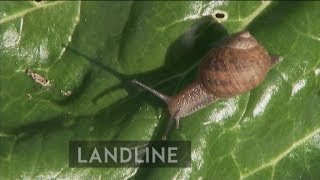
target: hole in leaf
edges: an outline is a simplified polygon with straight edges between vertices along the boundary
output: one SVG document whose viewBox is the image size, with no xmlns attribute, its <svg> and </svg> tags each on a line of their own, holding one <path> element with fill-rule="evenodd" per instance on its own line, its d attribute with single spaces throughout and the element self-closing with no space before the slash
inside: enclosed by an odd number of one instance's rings
<svg viewBox="0 0 320 180">
<path fill-rule="evenodd" d="M 224 13 L 216 13 L 215 16 L 217 18 L 224 18 L 225 17 Z"/>
<path fill-rule="evenodd" d="M 228 18 L 228 13 L 225 11 L 219 10 L 215 10 L 212 14 L 212 15 L 218 22 L 222 22 L 227 20 Z"/>
</svg>

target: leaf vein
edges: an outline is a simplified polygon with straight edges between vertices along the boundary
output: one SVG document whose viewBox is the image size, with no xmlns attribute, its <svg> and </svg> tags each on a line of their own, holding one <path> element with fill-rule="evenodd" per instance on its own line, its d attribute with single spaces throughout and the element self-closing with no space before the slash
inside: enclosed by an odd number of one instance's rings
<svg viewBox="0 0 320 180">
<path fill-rule="evenodd" d="M 277 156 L 266 163 L 263 164 L 259 167 L 247 173 L 243 174 L 242 178 L 245 178 L 267 167 L 276 165 L 277 163 L 291 152 L 296 148 L 303 144 L 304 143 L 308 140 L 310 139 L 315 135 L 319 133 L 320 133 L 320 128 L 318 128 L 313 131 L 295 142 L 290 146 L 282 152 Z"/>
<path fill-rule="evenodd" d="M 5 18 L 0 19 L 0 24 L 2 24 L 15 19 L 22 17 L 31 12 L 41 9 L 56 5 L 67 2 L 68 1 L 55 1 L 57 2 L 43 4 L 43 5 L 36 6 L 22 11 L 9 16 L 3 17 Z"/>
<path fill-rule="evenodd" d="M 243 22 L 239 28 L 238 27 L 238 31 L 242 30 L 248 26 L 261 12 L 271 4 L 271 1 L 263 1 L 261 5 L 252 13 L 248 16 L 241 20 Z"/>
</svg>

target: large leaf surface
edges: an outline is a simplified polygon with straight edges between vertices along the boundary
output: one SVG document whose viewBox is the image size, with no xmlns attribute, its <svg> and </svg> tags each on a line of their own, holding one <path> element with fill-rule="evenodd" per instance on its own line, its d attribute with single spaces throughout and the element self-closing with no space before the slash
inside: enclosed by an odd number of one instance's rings
<svg viewBox="0 0 320 180">
<path fill-rule="evenodd" d="M 110 2 L 64 2 L 43 3 L 31 2 L 0 2 L 0 79 L 1 83 L 0 100 L 0 175 L 1 179 L 32 178 L 47 179 L 58 178 L 100 178 L 104 179 L 133 177 L 137 179 L 150 178 L 172 179 L 177 178 L 254 179 L 320 179 L 320 47 L 320 24 L 316 22 L 320 16 L 320 3 L 316 2 L 273 3 L 267 2 Z M 265 81 L 257 88 L 245 94 L 226 100 L 221 100 L 194 114 L 183 119 L 181 130 L 171 132 L 169 140 L 192 140 L 192 168 L 167 168 L 155 169 L 121 168 L 114 169 L 68 168 L 68 140 L 144 140 L 159 139 L 168 118 L 168 113 L 163 102 L 130 84 L 129 80 L 136 78 L 170 95 L 174 94 L 195 78 L 197 74 L 197 65 L 202 57 L 219 38 L 225 35 L 226 30 L 230 33 L 248 29 L 271 53 L 282 55 L 284 59 L 280 64 L 270 71 Z M 51 81 L 49 86 L 44 86 L 36 82 L 25 72 L 29 70 Z M 225 18 L 217 19 L 220 23 L 215 22 L 213 16 L 217 12 L 225 12 Z"/>
</svg>

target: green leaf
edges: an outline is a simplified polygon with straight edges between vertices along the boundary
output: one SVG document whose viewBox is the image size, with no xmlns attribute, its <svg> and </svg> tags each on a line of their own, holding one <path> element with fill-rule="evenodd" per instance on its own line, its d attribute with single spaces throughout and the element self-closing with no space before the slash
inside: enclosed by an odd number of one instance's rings
<svg viewBox="0 0 320 180">
<path fill-rule="evenodd" d="M 0 4 L 0 118 L 0 179 L 7 179 L 83 179 L 117 179 L 122 178 L 147 179 L 183 179 L 320 179 L 320 51 L 320 24 L 316 22 L 320 16 L 320 3 L 316 2 L 211 2 L 135 2 L 78 2 L 74 1 L 38 2 L 27 1 L 23 2 L 3 1 Z M 249 92 L 233 98 L 220 100 L 182 120 L 181 129 L 172 131 L 169 140 L 192 140 L 192 168 L 107 168 L 68 168 L 68 141 L 76 140 L 159 140 L 169 117 L 165 104 L 155 97 L 131 84 L 130 79 L 137 79 L 169 95 L 173 95 L 197 77 L 197 66 L 202 56 L 228 32 L 232 33 L 247 29 L 273 54 L 278 54 L 284 57 L 283 61 L 270 71 L 266 79 L 260 86 Z M 224 13 L 224 18 L 216 18 L 215 13 Z"/>
</svg>

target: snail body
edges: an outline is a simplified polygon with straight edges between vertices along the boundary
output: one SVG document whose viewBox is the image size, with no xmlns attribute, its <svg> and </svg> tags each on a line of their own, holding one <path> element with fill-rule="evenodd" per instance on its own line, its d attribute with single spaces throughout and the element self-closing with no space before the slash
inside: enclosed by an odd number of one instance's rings
<svg viewBox="0 0 320 180">
<path fill-rule="evenodd" d="M 140 85 L 160 98 L 167 103 L 169 112 L 171 117 L 162 139 L 165 139 L 175 119 L 177 130 L 179 127 L 179 121 L 181 117 L 187 116 L 205 107 L 220 98 L 229 98 L 246 92 L 258 86 L 265 78 L 269 70 L 283 58 L 273 55 L 269 55 L 265 48 L 257 42 L 255 38 L 247 31 L 234 34 L 223 41 L 219 46 L 214 48 L 203 57 L 199 67 L 199 75 L 196 80 L 174 96 L 170 97 L 163 94 L 147 86 L 140 82 L 133 80 L 133 83 Z"/>
</svg>

